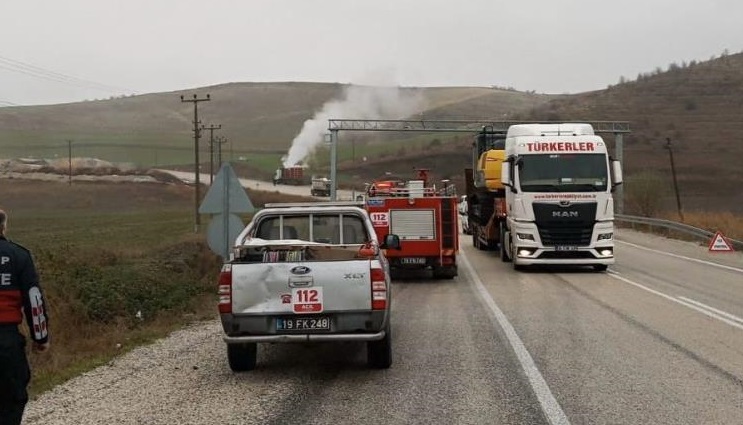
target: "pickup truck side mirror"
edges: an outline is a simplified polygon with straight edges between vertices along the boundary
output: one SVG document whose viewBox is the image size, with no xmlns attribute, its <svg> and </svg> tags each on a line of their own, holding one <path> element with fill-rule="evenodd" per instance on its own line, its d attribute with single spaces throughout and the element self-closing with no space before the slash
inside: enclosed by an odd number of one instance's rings
<svg viewBox="0 0 743 425">
<path fill-rule="evenodd" d="M 380 248 L 385 249 L 392 249 L 401 250 L 401 246 L 399 236 L 394 234 L 387 234 L 384 238 L 383 242 Z"/>
</svg>

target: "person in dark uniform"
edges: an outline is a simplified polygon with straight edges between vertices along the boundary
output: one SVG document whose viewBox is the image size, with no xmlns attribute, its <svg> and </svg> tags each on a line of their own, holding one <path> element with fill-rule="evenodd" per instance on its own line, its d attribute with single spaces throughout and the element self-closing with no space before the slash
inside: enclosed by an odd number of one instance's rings
<svg viewBox="0 0 743 425">
<path fill-rule="evenodd" d="M 45 301 L 31 254 L 28 250 L 6 238 L 8 215 L 0 208 L 0 425 L 20 424 L 28 398 L 27 387 L 30 380 L 30 371 L 25 352 L 25 339 L 19 331 L 19 325 L 25 317 L 33 343 L 34 350 L 41 352 L 49 350 L 48 318 Z"/>
</svg>

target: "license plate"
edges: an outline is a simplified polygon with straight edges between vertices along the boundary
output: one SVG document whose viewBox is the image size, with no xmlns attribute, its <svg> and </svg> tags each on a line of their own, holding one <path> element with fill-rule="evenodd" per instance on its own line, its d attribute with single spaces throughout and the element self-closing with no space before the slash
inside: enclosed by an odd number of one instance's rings
<svg viewBox="0 0 743 425">
<path fill-rule="evenodd" d="M 330 330 L 330 317 L 321 316 L 323 317 L 301 318 L 278 318 L 276 321 L 276 327 L 277 331 L 292 331 L 315 330 Z"/>
<path fill-rule="evenodd" d="M 412 264 L 421 265 L 426 264 L 426 259 L 421 257 L 410 257 L 408 258 L 401 258 L 400 260 L 402 264 Z"/>
<path fill-rule="evenodd" d="M 555 247 L 556 251 L 573 251 L 577 250 L 577 246 L 558 245 L 558 246 Z"/>
</svg>

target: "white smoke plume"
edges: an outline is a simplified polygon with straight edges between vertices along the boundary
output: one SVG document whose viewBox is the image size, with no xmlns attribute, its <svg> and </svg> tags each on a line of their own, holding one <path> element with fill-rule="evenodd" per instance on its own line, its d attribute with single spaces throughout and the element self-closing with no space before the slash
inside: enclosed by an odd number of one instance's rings
<svg viewBox="0 0 743 425">
<path fill-rule="evenodd" d="M 289 152 L 283 160 L 284 167 L 292 166 L 305 159 L 315 147 L 323 142 L 325 135 L 328 131 L 328 119 L 403 119 L 420 111 L 423 104 L 423 98 L 418 90 L 410 89 L 402 89 L 397 87 L 347 86 L 342 100 L 332 100 L 325 103 L 320 111 L 315 114 L 313 118 L 305 121 L 301 131 L 293 140 Z"/>
</svg>

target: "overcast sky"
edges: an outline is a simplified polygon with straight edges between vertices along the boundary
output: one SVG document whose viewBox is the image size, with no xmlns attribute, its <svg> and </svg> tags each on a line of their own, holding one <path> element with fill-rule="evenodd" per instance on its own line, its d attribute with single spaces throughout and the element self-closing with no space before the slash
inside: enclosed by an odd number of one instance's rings
<svg viewBox="0 0 743 425">
<path fill-rule="evenodd" d="M 173 91 L 229 82 L 294 81 L 394 84 L 406 86 L 503 86 L 546 93 L 574 93 L 605 88 L 623 76 L 634 80 L 638 73 L 684 61 L 709 59 L 727 49 L 731 54 L 743 50 L 743 0 L 628 0 L 610 3 L 599 0 L 217 0 L 202 1 L 188 0 L 0 0 L 0 41 L 0 106 L 72 102 L 123 94 Z"/>
</svg>

